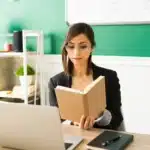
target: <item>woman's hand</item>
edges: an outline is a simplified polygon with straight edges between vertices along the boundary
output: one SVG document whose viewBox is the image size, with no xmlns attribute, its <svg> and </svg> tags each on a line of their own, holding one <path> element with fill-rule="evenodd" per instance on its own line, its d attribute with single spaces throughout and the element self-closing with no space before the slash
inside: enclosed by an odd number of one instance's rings
<svg viewBox="0 0 150 150">
<path fill-rule="evenodd" d="M 94 120 L 96 120 L 91 116 L 87 116 L 87 117 L 83 115 L 82 117 L 81 115 L 80 122 L 81 123 L 73 122 L 75 123 L 73 124 L 78 126 L 82 129 L 87 129 L 85 130 L 90 129 L 92 128 L 94 124 Z"/>
</svg>

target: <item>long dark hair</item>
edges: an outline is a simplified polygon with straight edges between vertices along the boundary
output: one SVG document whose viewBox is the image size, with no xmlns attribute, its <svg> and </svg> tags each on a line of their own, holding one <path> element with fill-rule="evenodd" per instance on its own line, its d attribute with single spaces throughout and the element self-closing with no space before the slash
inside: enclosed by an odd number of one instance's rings
<svg viewBox="0 0 150 150">
<path fill-rule="evenodd" d="M 92 49 L 94 46 L 95 48 L 95 44 L 94 33 L 92 29 L 89 24 L 83 23 L 75 23 L 77 24 L 73 24 L 69 29 L 65 39 L 64 43 L 62 47 L 62 60 L 64 71 L 67 75 L 72 75 L 73 68 L 73 64 L 70 59 L 67 58 L 67 53 L 66 48 L 65 48 L 68 43 L 72 39 L 76 36 L 80 34 L 84 34 L 88 39 L 90 41 Z M 91 69 L 91 62 L 92 64 L 91 59 L 92 55 L 90 55 L 88 59 L 87 76 L 90 73 Z"/>
</svg>

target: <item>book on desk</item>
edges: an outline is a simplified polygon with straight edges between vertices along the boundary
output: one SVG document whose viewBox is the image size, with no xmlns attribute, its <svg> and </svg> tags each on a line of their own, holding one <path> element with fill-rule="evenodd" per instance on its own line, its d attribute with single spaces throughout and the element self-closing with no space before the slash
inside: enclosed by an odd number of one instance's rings
<svg viewBox="0 0 150 150">
<path fill-rule="evenodd" d="M 23 87 L 19 85 L 15 85 L 12 90 L 6 90 L 0 91 L 0 102 L 20 103 L 24 103 L 24 91 Z M 28 88 L 28 104 L 32 104 L 34 103 L 34 99 L 35 91 L 34 85 L 29 85 Z M 40 104 L 40 96 L 39 92 L 40 93 L 39 89 L 37 89 L 36 96 L 36 104 Z"/>
<path fill-rule="evenodd" d="M 70 120 L 75 122 L 79 122 L 82 115 L 87 116 L 93 116 L 95 119 L 98 118 L 101 113 L 105 110 L 106 104 L 105 82 L 105 78 L 104 76 L 100 76 L 90 84 L 82 91 L 66 87 L 61 86 L 57 86 L 55 89 L 56 94 L 59 108 L 60 114 L 62 119 L 65 119 Z"/>
</svg>

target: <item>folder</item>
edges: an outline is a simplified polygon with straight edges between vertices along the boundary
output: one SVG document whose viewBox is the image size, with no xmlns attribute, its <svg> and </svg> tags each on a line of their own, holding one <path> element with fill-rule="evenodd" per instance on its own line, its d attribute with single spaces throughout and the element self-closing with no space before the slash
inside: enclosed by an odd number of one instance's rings
<svg viewBox="0 0 150 150">
<path fill-rule="evenodd" d="M 87 148 L 91 149 L 91 150 L 95 149 L 93 150 L 123 150 L 133 141 L 133 137 L 135 136 L 132 135 L 127 133 L 123 133 L 115 131 L 105 131 L 99 135 L 87 144 Z M 111 144 L 106 145 L 102 144 L 105 143 L 107 141 L 112 141 L 113 138 L 117 137 L 119 136 L 121 137 L 116 140 L 112 142 L 109 143 Z"/>
</svg>

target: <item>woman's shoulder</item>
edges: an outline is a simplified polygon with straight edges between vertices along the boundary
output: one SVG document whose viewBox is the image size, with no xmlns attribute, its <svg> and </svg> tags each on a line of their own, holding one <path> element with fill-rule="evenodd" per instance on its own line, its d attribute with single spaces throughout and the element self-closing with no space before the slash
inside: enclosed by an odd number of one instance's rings
<svg viewBox="0 0 150 150">
<path fill-rule="evenodd" d="M 51 77 L 53 80 L 58 80 L 67 76 L 66 75 L 64 72 L 60 72 Z"/>
<path fill-rule="evenodd" d="M 94 74 L 99 75 L 110 76 L 115 75 L 116 77 L 117 73 L 115 70 L 114 70 L 102 67 L 97 65 L 93 63 L 92 65 L 93 71 Z"/>
<path fill-rule="evenodd" d="M 51 77 L 49 82 L 54 82 L 52 83 L 56 86 L 57 85 L 63 85 L 68 84 L 69 77 L 66 73 L 65 75 L 65 72 L 61 72 Z"/>
<path fill-rule="evenodd" d="M 109 82 L 110 84 L 108 85 L 113 85 L 114 87 L 114 83 L 116 86 L 116 82 L 118 86 L 119 80 L 119 79 L 116 71 L 115 71 L 111 69 L 106 68 L 95 65 L 93 67 L 93 75 L 94 79 L 98 78 L 100 76 L 104 76 L 106 80 L 106 82 L 107 86 Z"/>
</svg>

